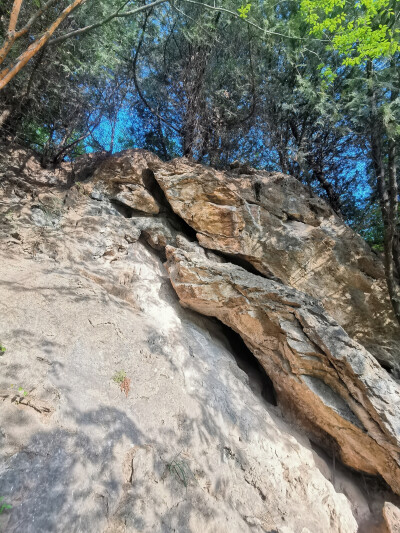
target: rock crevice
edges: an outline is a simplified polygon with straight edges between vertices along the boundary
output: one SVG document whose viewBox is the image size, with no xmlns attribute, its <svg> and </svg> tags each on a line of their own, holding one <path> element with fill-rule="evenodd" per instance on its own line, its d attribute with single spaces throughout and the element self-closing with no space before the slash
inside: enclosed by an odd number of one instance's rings
<svg viewBox="0 0 400 533">
<path fill-rule="evenodd" d="M 311 298 L 295 290 L 248 273 L 231 264 L 214 264 L 199 253 L 167 247 L 167 267 L 170 278 L 182 304 L 203 314 L 215 316 L 239 333 L 259 360 L 274 383 L 279 403 L 295 421 L 302 421 L 303 425 L 323 442 L 325 433 L 337 442 L 342 462 L 356 469 L 372 474 L 380 474 L 396 492 L 400 491 L 400 462 L 399 430 L 400 391 L 398 386 L 363 347 L 350 339 L 341 327 Z"/>
</svg>

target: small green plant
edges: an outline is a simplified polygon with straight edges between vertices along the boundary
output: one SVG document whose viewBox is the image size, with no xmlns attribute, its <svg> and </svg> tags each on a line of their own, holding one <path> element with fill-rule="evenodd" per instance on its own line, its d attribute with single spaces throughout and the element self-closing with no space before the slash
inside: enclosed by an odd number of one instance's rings
<svg viewBox="0 0 400 533">
<path fill-rule="evenodd" d="M 6 347 L 4 346 L 0 343 L 0 355 L 3 355 L 6 351 Z"/>
<path fill-rule="evenodd" d="M 59 198 L 52 198 L 47 201 L 47 203 L 41 205 L 41 208 L 44 213 L 48 218 L 59 217 L 62 215 L 63 209 L 63 203 L 61 199 Z"/>
<path fill-rule="evenodd" d="M 242 5 L 238 10 L 240 18 L 246 19 L 251 8 L 251 3 L 247 3 L 246 5 Z"/>
<path fill-rule="evenodd" d="M 196 482 L 197 482 L 196 478 L 193 473 L 188 464 L 184 459 L 180 458 L 180 451 L 172 460 L 166 464 L 166 468 L 165 472 L 169 472 L 172 476 L 177 478 L 179 482 L 180 482 L 187 488 L 192 478 Z"/>
<path fill-rule="evenodd" d="M 75 185 L 77 190 L 81 195 L 85 195 L 86 192 L 85 189 L 84 183 L 78 181 L 74 183 L 76 184 Z"/>
<path fill-rule="evenodd" d="M 15 217 L 14 213 L 13 213 L 10 211 L 8 211 L 4 216 L 5 219 L 10 223 L 14 222 L 14 217 Z"/>
<path fill-rule="evenodd" d="M 12 508 L 11 504 L 3 503 L 4 497 L 0 497 L 0 515 L 6 510 L 8 510 Z"/>
<path fill-rule="evenodd" d="M 121 370 L 121 371 L 116 372 L 112 379 L 116 383 L 120 386 L 121 391 L 125 393 L 126 397 L 128 397 L 129 392 L 130 388 L 130 384 L 131 380 L 127 376 L 125 371 Z"/>
<path fill-rule="evenodd" d="M 22 399 L 28 395 L 28 391 L 27 391 L 22 387 L 18 387 L 16 393 L 15 397 L 14 397 L 13 401 L 17 404 L 21 403 Z M 14 385 L 12 383 L 11 388 L 12 389 L 14 389 Z"/>
<path fill-rule="evenodd" d="M 124 370 L 120 370 L 114 374 L 113 378 L 112 378 L 115 383 L 120 384 L 123 382 L 126 377 L 126 373 Z"/>
</svg>

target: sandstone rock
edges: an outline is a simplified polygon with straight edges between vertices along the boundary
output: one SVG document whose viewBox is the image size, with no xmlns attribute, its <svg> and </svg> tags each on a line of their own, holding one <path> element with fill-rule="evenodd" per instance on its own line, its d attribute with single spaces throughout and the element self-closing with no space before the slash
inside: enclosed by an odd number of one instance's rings
<svg viewBox="0 0 400 533">
<path fill-rule="evenodd" d="M 1 143 L 0 148 L 0 178 L 3 187 L 7 189 L 7 194 L 9 195 L 16 191 L 21 190 L 30 193 L 48 189 L 54 186 L 62 186 L 67 183 L 70 165 L 65 166 L 52 170 L 42 168 L 38 159 L 33 152 L 14 143 L 6 145 Z"/>
<path fill-rule="evenodd" d="M 152 162 L 151 166 L 174 211 L 197 231 L 197 237 L 201 245 L 247 261 L 263 274 L 300 290 L 320 300 L 326 310 L 346 331 L 351 337 L 360 342 L 388 368 L 395 368 L 398 376 L 400 367 L 400 327 L 395 318 L 388 298 L 382 263 L 362 239 L 343 223 L 321 199 L 313 197 L 305 187 L 292 177 L 276 173 L 258 172 L 253 176 L 236 176 L 182 160 L 175 160 L 168 164 Z"/>
<path fill-rule="evenodd" d="M 19 168 L 5 187 L 0 188 L 0 299 L 2 303 L 0 342 L 8 348 L 0 360 L 0 494 L 13 508 L 0 516 L 0 529 L 11 532 L 41 533 L 172 531 L 210 532 L 351 533 L 381 519 L 384 501 L 397 501 L 392 492 L 350 472 L 338 462 L 323 459 L 299 428 L 303 427 L 330 452 L 367 473 L 380 473 L 396 488 L 398 413 L 398 390 L 364 350 L 350 340 L 310 297 L 226 263 L 226 256 L 196 245 L 194 232 L 172 212 L 150 169 L 161 172 L 163 163 L 144 151 L 129 151 L 103 161 L 93 179 L 88 176 L 98 158 L 80 161 L 74 170 L 64 163 L 62 179 L 54 172 L 31 166 L 29 176 Z M 194 218 L 215 226 L 223 234 L 229 227 L 229 205 L 240 196 L 239 206 L 252 201 L 252 190 L 244 178 L 239 167 L 237 177 L 209 172 L 229 181 L 232 198 L 225 200 L 226 186 L 215 187 L 210 217 L 207 204 L 213 181 L 202 206 L 193 205 L 189 188 L 183 193 L 192 204 Z M 168 248 L 170 269 L 177 291 L 184 290 L 202 313 L 220 315 L 238 331 L 274 379 L 280 405 L 272 405 L 274 392 L 268 379 L 248 350 L 217 323 L 180 306 L 160 260 Z M 316 226 L 330 214 L 324 203 L 309 197 L 310 210 L 299 200 L 291 215 Z M 282 206 L 298 201 L 271 185 L 269 210 L 278 216 Z M 131 381 L 127 398 L 112 378 L 123 369 Z M 281 408 L 295 416 L 297 428 L 282 419 Z M 15 398 L 11 385 L 27 390 L 27 396 Z M 176 281 L 183 272 L 191 278 L 188 284 Z M 254 195 L 261 197 L 263 184 L 255 188 Z"/>
<path fill-rule="evenodd" d="M 296 290 L 249 273 L 238 266 L 213 262 L 200 253 L 167 247 L 167 268 L 173 285 L 183 305 L 208 316 L 214 316 L 239 333 L 273 381 L 280 403 L 289 414 L 315 435 L 334 453 L 338 453 L 345 464 L 370 474 L 380 474 L 396 492 L 400 494 L 400 387 L 362 346 L 351 340 L 341 327 L 325 313 L 315 300 Z"/>
<path fill-rule="evenodd" d="M 386 502 L 383 508 L 384 523 L 386 530 L 384 533 L 400 533 L 400 509 L 391 503 L 390 502 Z"/>
<path fill-rule="evenodd" d="M 154 155 L 142 150 L 128 150 L 120 154 L 118 154 L 112 158 L 107 159 L 95 170 L 93 182 L 98 186 L 101 186 L 106 191 L 111 199 L 129 208 L 149 214 L 158 214 L 160 209 L 155 199 L 150 193 L 147 188 L 151 188 L 147 172 L 150 164 L 159 162 L 159 159 Z"/>
<path fill-rule="evenodd" d="M 8 397 L 0 403 L 0 493 L 13 508 L 0 516 L 0 527 L 9 533 L 19 533 L 23 522 L 24 533 L 78 533 L 159 531 L 253 533 L 275 530 L 284 533 L 296 533 L 306 528 L 311 532 L 354 533 L 358 530 L 348 498 L 337 493 L 316 465 L 310 445 L 300 433 L 280 419 L 278 410 L 251 391 L 247 375 L 239 369 L 217 325 L 180 308 L 160 261 L 138 242 L 127 245 L 128 253 L 112 263 L 88 254 L 85 246 L 104 228 L 99 221 L 95 227 L 81 223 L 82 236 L 59 232 L 57 262 L 43 254 L 35 259 L 19 248 L 6 253 L 1 233 L 0 265 L 1 273 L 0 296 L 2 304 L 1 340 L 8 349 L 0 361 L 0 389 L 8 391 L 13 383 L 28 390 L 27 401 L 37 396 L 52 410 L 46 418 L 33 407 L 12 402 Z M 169 465 L 174 460 L 182 461 L 193 475 L 187 488 Z M 123 369 L 132 381 L 128 398 L 112 380 L 114 373 Z M 115 249 L 120 237 L 109 232 L 103 239 L 115 238 Z"/>
</svg>

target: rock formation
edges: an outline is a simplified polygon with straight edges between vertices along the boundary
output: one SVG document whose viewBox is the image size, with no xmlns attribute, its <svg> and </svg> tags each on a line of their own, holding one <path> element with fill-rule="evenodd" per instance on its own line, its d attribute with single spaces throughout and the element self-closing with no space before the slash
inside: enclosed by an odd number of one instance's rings
<svg viewBox="0 0 400 533">
<path fill-rule="evenodd" d="M 398 373 L 400 368 L 400 330 L 388 299 L 382 263 L 363 240 L 342 222 L 322 200 L 313 196 L 302 184 L 292 177 L 276 173 L 258 172 L 252 176 L 220 172 L 180 160 L 175 160 L 168 164 L 153 164 L 152 168 L 174 211 L 196 230 L 198 240 L 202 246 L 245 260 L 266 276 L 298 289 L 320 300 L 325 309 L 346 331 L 350 336 L 361 343 L 383 363 Z"/>
<path fill-rule="evenodd" d="M 109 158 L 89 157 L 54 171 L 41 169 L 31 153 L 3 151 L 0 161 L 0 253 L 1 345 L 7 349 L 0 358 L 0 497 L 13 508 L 0 515 L 0 527 L 9 532 L 59 532 L 254 532 L 305 533 L 395 531 L 398 523 L 400 412 L 400 386 L 372 355 L 396 372 L 399 332 L 388 306 L 380 259 L 318 199 L 313 197 L 293 178 L 253 171 L 245 176 L 240 166 L 225 174 L 180 160 L 165 164 L 149 152 L 130 150 Z M 363 474 L 363 479 L 344 467 L 339 460 Z M 391 488 L 373 479 L 368 475 L 381 476 Z"/>
<path fill-rule="evenodd" d="M 342 461 L 356 469 L 372 474 L 381 474 L 396 492 L 400 494 L 400 388 L 362 346 L 351 340 L 340 326 L 324 312 L 323 308 L 311 298 L 279 283 L 256 276 L 235 265 L 216 263 L 195 250 L 191 251 L 167 247 L 167 266 L 171 281 L 183 305 L 203 314 L 216 317 L 239 333 L 273 381 L 278 397 L 278 402 L 292 418 L 321 438 L 326 447 L 334 446 L 333 452 L 339 451 Z"/>
</svg>

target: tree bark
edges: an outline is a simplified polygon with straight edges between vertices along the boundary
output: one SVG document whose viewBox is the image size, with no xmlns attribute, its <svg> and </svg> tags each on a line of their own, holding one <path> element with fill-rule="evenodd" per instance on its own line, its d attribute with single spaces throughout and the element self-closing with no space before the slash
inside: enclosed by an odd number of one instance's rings
<svg viewBox="0 0 400 533">
<path fill-rule="evenodd" d="M 398 192 L 396 176 L 396 148 L 395 141 L 386 131 L 388 138 L 388 179 L 386 180 L 382 151 L 382 135 L 376 100 L 376 93 L 373 83 L 372 61 L 369 61 L 367 65 L 367 76 L 370 87 L 369 91 L 370 101 L 370 122 L 371 156 L 376 178 L 377 188 L 384 229 L 384 258 L 385 276 L 389 295 L 394 312 L 399 323 L 400 323 L 400 288 L 395 276 L 395 262 L 394 251 L 396 247 L 395 239 L 398 217 Z"/>
<path fill-rule="evenodd" d="M 15 76 L 30 60 L 34 55 L 40 51 L 54 33 L 59 26 L 65 19 L 68 16 L 78 7 L 83 4 L 87 0 L 74 0 L 70 5 L 66 7 L 55 21 L 50 25 L 45 33 L 41 37 L 37 39 L 19 56 L 11 67 L 3 69 L 0 73 L 0 90 L 4 88 Z"/>
<path fill-rule="evenodd" d="M 397 273 L 397 278 L 399 282 L 400 280 L 400 228 L 398 227 L 396 228 L 393 244 L 393 253 L 394 261 Z M 399 223 L 398 221 L 398 225 L 399 227 Z"/>
<path fill-rule="evenodd" d="M 396 147 L 394 139 L 389 139 L 388 162 L 388 198 L 389 196 L 387 219 L 387 226 L 385 229 L 385 269 L 389 293 L 394 311 L 400 324 L 400 287 L 395 277 L 395 267 L 396 259 L 395 255 L 398 250 L 395 249 L 395 240 L 398 218 L 398 191 L 396 175 Z"/>
</svg>

